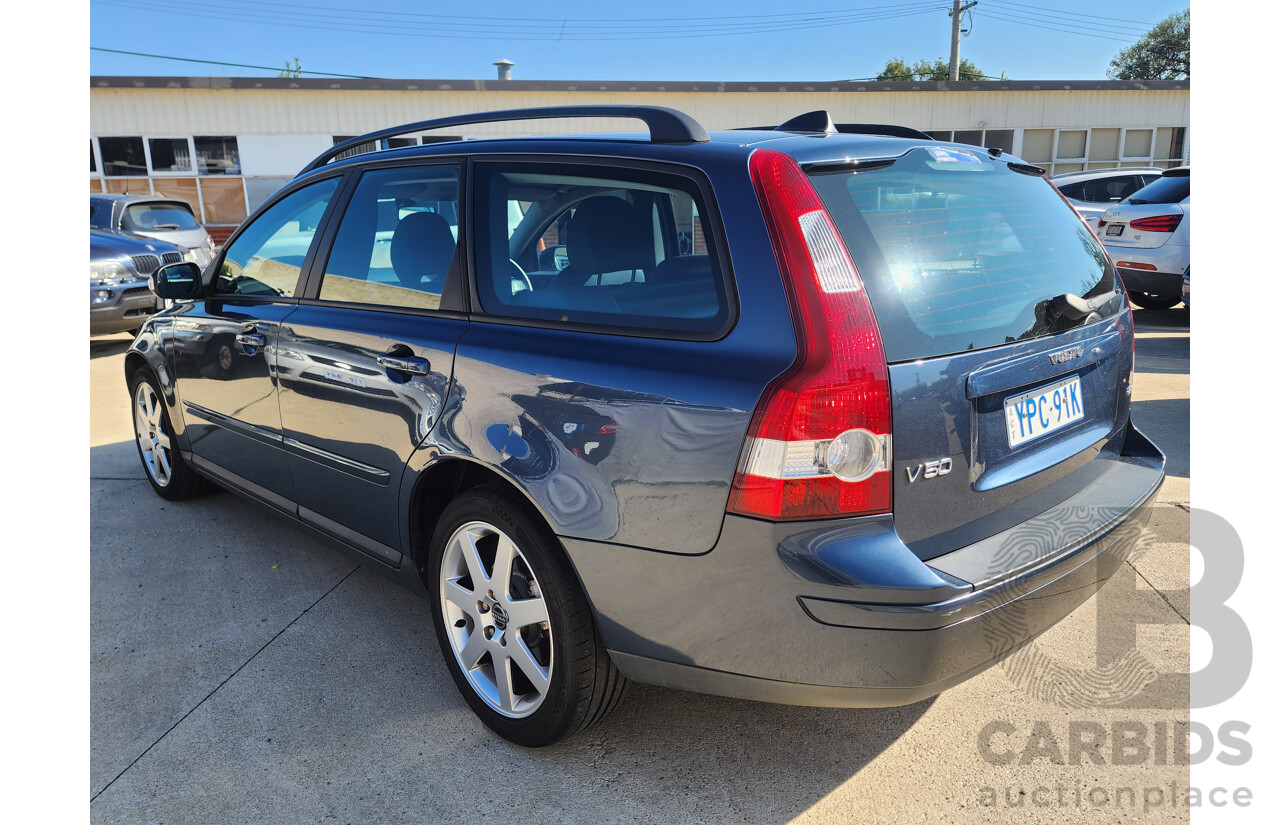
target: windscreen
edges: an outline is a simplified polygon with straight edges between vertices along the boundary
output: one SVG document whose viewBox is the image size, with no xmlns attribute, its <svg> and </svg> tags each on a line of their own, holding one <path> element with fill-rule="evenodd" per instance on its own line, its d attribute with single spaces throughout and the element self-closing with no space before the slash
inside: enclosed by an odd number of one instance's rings
<svg viewBox="0 0 1280 825">
<path fill-rule="evenodd" d="M 198 229 L 199 225 L 191 212 L 178 205 L 153 203 L 132 205 L 126 208 L 122 221 L 122 228 L 131 231 L 151 232 L 158 231 L 174 231 Z"/>
<path fill-rule="evenodd" d="M 986 348 L 1051 334 L 1072 325 L 1049 312 L 1050 300 L 1069 293 L 1086 299 L 1115 296 L 1097 309 L 1103 317 L 1119 312 L 1123 304 L 1116 292 L 1114 272 L 1103 248 L 1073 210 L 1041 176 L 1021 173 L 983 151 L 944 147 L 920 147 L 895 160 L 860 170 L 847 166 L 809 168 L 810 178 L 843 237 L 862 278 L 876 315 L 889 362 L 900 362 Z"/>
</svg>

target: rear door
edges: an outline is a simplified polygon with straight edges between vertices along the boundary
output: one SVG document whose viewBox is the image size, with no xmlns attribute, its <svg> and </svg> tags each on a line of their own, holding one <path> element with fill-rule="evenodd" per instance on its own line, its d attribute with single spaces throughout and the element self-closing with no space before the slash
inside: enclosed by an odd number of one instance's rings
<svg viewBox="0 0 1280 825">
<path fill-rule="evenodd" d="M 856 172 L 840 166 L 811 169 L 811 178 L 840 230 L 862 276 L 877 317 L 889 363 L 892 395 L 895 524 L 901 537 L 920 557 L 930 558 L 984 538 L 1049 508 L 1085 487 L 1102 467 L 1095 459 L 1112 455 L 1128 417 L 1127 383 L 1131 366 L 1131 321 L 1106 252 L 1055 191 L 1029 169 L 970 150 L 923 146 L 880 168 Z M 1095 312 L 1074 320 L 1054 314 L 1053 298 L 1069 294 L 1095 303 Z"/>
<path fill-rule="evenodd" d="M 449 391 L 455 348 L 467 325 L 462 299 L 462 271 L 457 249 L 460 180 L 458 163 L 441 162 L 365 170 L 354 184 L 326 254 L 319 256 L 316 273 L 297 309 L 281 327 L 277 363 L 285 447 L 301 518 L 392 564 L 399 560 L 398 500 L 401 477 L 408 458 L 438 422 Z"/>
</svg>

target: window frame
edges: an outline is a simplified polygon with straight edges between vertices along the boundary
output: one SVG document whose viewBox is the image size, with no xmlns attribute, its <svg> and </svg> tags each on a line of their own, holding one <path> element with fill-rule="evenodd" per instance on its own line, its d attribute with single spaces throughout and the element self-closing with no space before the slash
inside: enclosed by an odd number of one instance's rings
<svg viewBox="0 0 1280 825">
<path fill-rule="evenodd" d="M 305 263 L 303 277 L 294 297 L 299 304 L 432 317 L 468 318 L 465 296 L 470 292 L 464 285 L 468 280 L 469 262 L 466 227 L 468 180 L 468 164 L 463 156 L 433 156 L 428 158 L 416 158 L 364 163 L 344 169 L 346 179 L 339 187 L 317 234 L 318 241 L 313 257 Z M 454 166 L 459 175 L 458 229 L 458 248 L 441 296 L 440 308 L 436 309 L 321 299 L 319 295 L 334 241 L 361 179 L 366 173 L 398 168 L 409 168 L 442 165 Z M 275 200 L 274 196 L 259 209 L 264 212 Z"/>
<path fill-rule="evenodd" d="M 262 303 L 299 303 L 299 297 L 310 283 L 316 257 L 321 249 L 326 249 L 334 227 L 333 215 L 337 206 L 345 201 L 350 192 L 351 174 L 349 168 L 338 168 L 299 180 L 278 190 L 258 210 L 239 225 L 236 230 L 221 246 L 201 276 L 206 289 L 202 300 Z M 236 241 L 257 221 L 267 214 L 275 204 L 302 189 L 338 177 L 338 183 L 317 227 L 315 237 L 300 268 L 300 274 L 292 296 L 274 296 L 216 292 L 217 276 L 227 253 Z"/>
<path fill-rule="evenodd" d="M 148 176 L 161 178 L 170 177 L 198 178 L 198 162 L 195 155 L 193 138 L 189 136 L 185 136 L 158 134 L 147 134 L 142 136 Z M 192 168 L 186 171 L 161 171 L 154 168 L 150 144 L 152 140 L 185 141 Z"/>
<path fill-rule="evenodd" d="M 692 165 L 627 157 L 599 155 L 523 154 L 495 153 L 468 156 L 467 163 L 464 225 L 475 226 L 478 198 L 473 188 L 480 176 L 473 167 L 477 164 L 514 165 L 554 165 L 568 168 L 585 167 L 584 175 L 595 174 L 607 179 L 611 170 L 625 170 L 682 179 L 700 197 L 699 214 L 707 223 L 707 249 L 713 256 L 723 286 L 726 308 L 725 319 L 718 328 L 709 331 L 681 330 L 626 326 L 601 322 L 563 322 L 531 317 L 504 315 L 501 308 L 487 309 L 481 301 L 478 286 L 477 244 L 473 242 L 474 233 L 468 232 L 466 269 L 475 276 L 467 278 L 471 320 L 511 326 L 641 338 L 713 342 L 727 337 L 736 326 L 740 313 L 739 296 L 721 214 L 709 179 L 702 170 Z"/>
</svg>

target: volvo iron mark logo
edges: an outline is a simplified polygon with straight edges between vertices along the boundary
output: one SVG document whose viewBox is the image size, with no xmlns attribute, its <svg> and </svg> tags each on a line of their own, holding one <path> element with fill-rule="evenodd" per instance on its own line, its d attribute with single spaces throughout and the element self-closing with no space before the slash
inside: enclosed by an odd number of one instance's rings
<svg viewBox="0 0 1280 825">
<path fill-rule="evenodd" d="M 1081 357 L 1083 353 L 1083 346 L 1076 346 L 1070 348 L 1049 354 L 1049 360 L 1054 364 L 1059 364 Z"/>
</svg>

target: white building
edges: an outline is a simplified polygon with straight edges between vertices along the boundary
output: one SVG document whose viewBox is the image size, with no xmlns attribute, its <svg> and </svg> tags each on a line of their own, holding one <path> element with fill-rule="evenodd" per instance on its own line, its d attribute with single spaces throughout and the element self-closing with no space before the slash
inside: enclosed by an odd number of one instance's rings
<svg viewBox="0 0 1280 825">
<path fill-rule="evenodd" d="M 583 104 L 662 105 L 685 111 L 710 130 L 776 124 L 804 112 L 826 108 L 836 122 L 885 123 L 914 127 L 940 138 L 1004 149 L 1053 173 L 1120 166 L 1171 166 L 1189 162 L 1190 81 L 1067 81 L 739 83 L 590 81 L 336 79 L 197 77 L 91 77 L 91 192 L 148 192 L 186 199 L 219 241 L 313 157 L 343 139 L 388 126 L 471 112 L 527 107 Z M 586 118 L 582 122 L 534 121 L 487 124 L 393 140 L 393 145 L 435 140 L 638 128 L 634 121 Z"/>
</svg>

